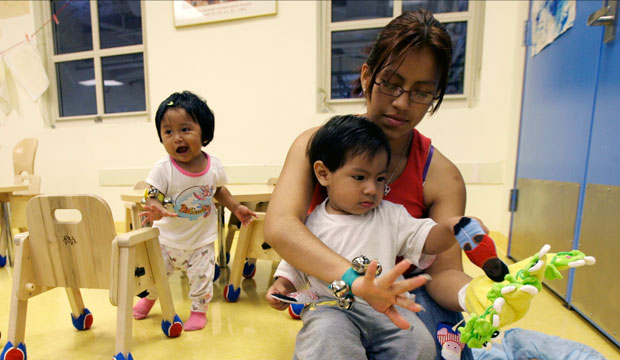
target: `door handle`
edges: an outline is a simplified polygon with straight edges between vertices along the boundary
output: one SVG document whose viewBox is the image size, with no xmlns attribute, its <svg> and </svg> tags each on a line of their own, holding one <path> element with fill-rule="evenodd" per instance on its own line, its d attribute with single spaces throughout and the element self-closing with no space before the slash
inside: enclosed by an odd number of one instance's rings
<svg viewBox="0 0 620 360">
<path fill-rule="evenodd" d="M 612 42 L 615 38 L 616 27 L 617 21 L 617 10 L 618 0 L 604 0 L 603 2 L 608 4 L 588 16 L 587 22 L 587 26 L 605 26 L 604 37 L 604 42 L 607 43 Z"/>
</svg>

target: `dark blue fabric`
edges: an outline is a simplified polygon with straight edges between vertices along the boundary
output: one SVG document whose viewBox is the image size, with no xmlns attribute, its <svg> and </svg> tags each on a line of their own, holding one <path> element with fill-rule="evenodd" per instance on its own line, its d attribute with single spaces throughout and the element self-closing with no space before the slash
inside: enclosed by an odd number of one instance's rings
<svg viewBox="0 0 620 360">
<path fill-rule="evenodd" d="M 455 312 L 444 309 L 435 302 L 426 291 L 425 287 L 421 287 L 410 292 L 416 296 L 415 302 L 422 306 L 426 310 L 417 313 L 419 317 L 425 325 L 435 340 L 437 355 L 437 359 L 441 359 L 441 346 L 436 335 L 439 323 L 442 322 L 455 325 L 464 319 L 460 312 Z M 461 360 L 473 360 L 474 358 L 471 351 L 467 346 L 461 354 Z"/>
</svg>

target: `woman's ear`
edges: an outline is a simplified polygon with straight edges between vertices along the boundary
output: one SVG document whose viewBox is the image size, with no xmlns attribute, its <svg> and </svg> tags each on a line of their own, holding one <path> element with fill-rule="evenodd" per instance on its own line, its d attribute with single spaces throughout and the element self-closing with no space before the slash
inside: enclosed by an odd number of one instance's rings
<svg viewBox="0 0 620 360">
<path fill-rule="evenodd" d="M 325 187 L 328 185 L 329 181 L 330 172 L 329 170 L 320 159 L 313 164 L 313 167 L 314 173 L 318 181 L 321 185 Z"/>
<path fill-rule="evenodd" d="M 367 91 L 369 87 L 370 78 L 369 67 L 365 62 L 362 66 L 360 76 L 360 83 L 361 85 L 365 96 Z"/>
</svg>

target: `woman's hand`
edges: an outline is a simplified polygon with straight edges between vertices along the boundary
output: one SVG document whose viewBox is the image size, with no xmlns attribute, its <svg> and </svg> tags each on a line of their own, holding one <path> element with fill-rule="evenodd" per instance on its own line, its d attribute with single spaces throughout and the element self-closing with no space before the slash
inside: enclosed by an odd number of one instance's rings
<svg viewBox="0 0 620 360">
<path fill-rule="evenodd" d="M 142 221 L 143 226 L 148 223 L 162 219 L 164 217 L 175 217 L 179 215 L 169 211 L 164 208 L 163 205 L 156 200 L 153 201 L 142 206 L 145 211 L 138 213 L 138 217 L 145 217 Z"/>
<path fill-rule="evenodd" d="M 240 205 L 235 208 L 233 212 L 236 217 L 240 220 L 242 224 L 246 226 L 251 223 L 254 218 L 257 218 L 257 215 L 252 210 L 247 207 L 243 205 Z"/>
<path fill-rule="evenodd" d="M 290 293 L 295 292 L 296 290 L 292 283 L 288 280 L 284 278 L 280 277 L 275 280 L 271 287 L 267 290 L 266 297 L 267 301 L 271 307 L 277 310 L 285 310 L 289 305 L 289 304 L 278 300 L 272 297 L 271 294 L 277 294 L 286 295 Z"/>
<path fill-rule="evenodd" d="M 409 267 L 410 263 L 405 260 L 400 262 L 392 269 L 384 275 L 377 278 L 374 277 L 377 267 L 377 262 L 373 260 L 368 267 L 365 275 L 357 278 L 353 283 L 352 292 L 363 299 L 376 310 L 384 314 L 397 326 L 402 329 L 407 329 L 411 326 L 406 319 L 399 314 L 394 305 L 397 305 L 411 311 L 418 312 L 424 309 L 408 296 L 408 292 L 425 284 L 429 278 L 423 275 L 404 280 L 396 281 Z"/>
</svg>

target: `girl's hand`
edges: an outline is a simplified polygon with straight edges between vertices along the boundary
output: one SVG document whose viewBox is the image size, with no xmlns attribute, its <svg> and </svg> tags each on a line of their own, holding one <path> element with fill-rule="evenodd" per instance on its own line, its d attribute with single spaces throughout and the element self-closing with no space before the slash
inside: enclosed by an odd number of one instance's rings
<svg viewBox="0 0 620 360">
<path fill-rule="evenodd" d="M 139 217 L 145 217 L 142 221 L 143 226 L 149 222 L 157 221 L 165 217 L 175 217 L 179 215 L 172 212 L 167 211 L 160 203 L 156 203 L 151 205 L 143 205 L 144 211 L 138 214 Z"/>
<path fill-rule="evenodd" d="M 257 215 L 251 210 L 247 207 L 243 205 L 238 205 L 233 212 L 236 217 L 240 220 L 242 224 L 246 226 L 252 222 L 253 218 L 257 218 Z"/>
<path fill-rule="evenodd" d="M 353 283 L 352 290 L 354 294 L 361 297 L 365 300 L 376 310 L 384 314 L 397 326 L 402 329 L 407 329 L 411 326 L 406 319 L 399 314 L 394 305 L 416 312 L 423 310 L 422 307 L 409 298 L 408 292 L 427 283 L 428 278 L 424 276 L 418 276 L 405 280 L 397 281 L 398 277 L 404 273 L 409 268 L 410 264 L 408 261 L 404 260 L 400 262 L 391 270 L 384 275 L 377 278 L 374 277 L 377 267 L 377 263 L 374 259 L 367 269 L 366 274 L 357 278 Z"/>
<path fill-rule="evenodd" d="M 284 310 L 288 308 L 289 304 L 276 299 L 271 296 L 271 294 L 277 294 L 286 295 L 290 293 L 295 291 L 294 285 L 287 280 L 283 278 L 278 278 L 268 290 L 266 296 L 267 301 L 271 307 L 277 310 Z"/>
</svg>

